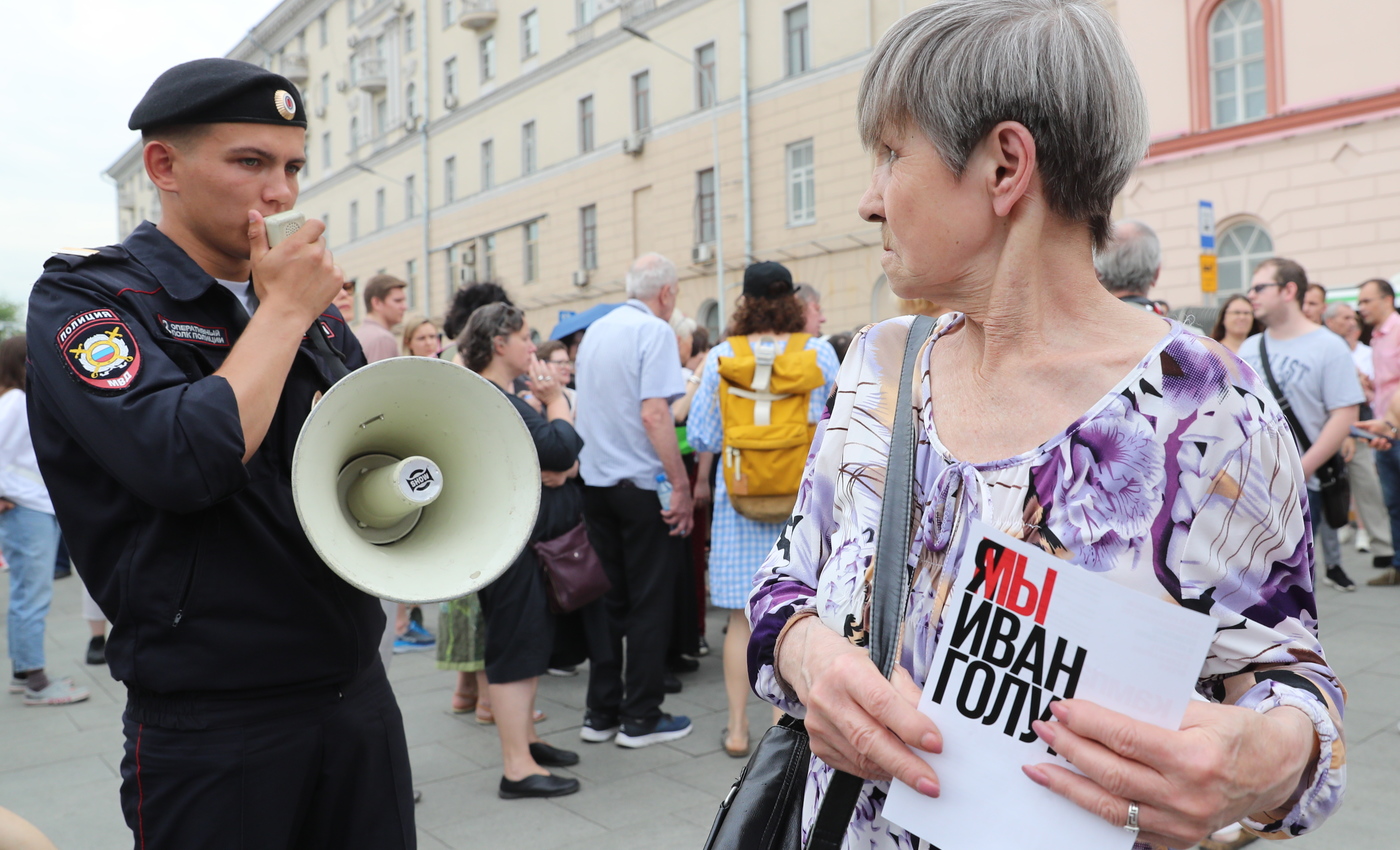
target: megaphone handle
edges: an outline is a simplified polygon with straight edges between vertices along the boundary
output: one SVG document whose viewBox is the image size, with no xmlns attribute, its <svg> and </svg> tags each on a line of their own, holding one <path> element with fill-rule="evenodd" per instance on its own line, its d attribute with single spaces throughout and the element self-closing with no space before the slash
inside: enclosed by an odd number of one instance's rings
<svg viewBox="0 0 1400 850">
<path fill-rule="evenodd" d="M 344 362 L 340 353 L 330 346 L 328 339 L 326 328 L 318 318 L 313 324 L 308 334 L 308 339 L 326 364 L 333 378 L 334 383 L 349 375 L 350 371 Z"/>
</svg>

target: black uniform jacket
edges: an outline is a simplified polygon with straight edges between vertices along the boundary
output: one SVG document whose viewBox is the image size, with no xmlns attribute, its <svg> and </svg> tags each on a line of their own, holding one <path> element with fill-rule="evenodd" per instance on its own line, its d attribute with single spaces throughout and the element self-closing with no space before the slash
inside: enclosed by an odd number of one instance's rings
<svg viewBox="0 0 1400 850">
<path fill-rule="evenodd" d="M 236 398 L 226 379 L 214 375 L 249 320 L 242 304 L 148 221 L 121 243 L 86 257 L 61 253 L 49 260 L 32 293 L 27 317 L 29 414 L 35 451 L 76 569 L 113 626 L 106 652 L 112 673 L 133 692 L 201 698 L 271 696 L 346 682 L 373 663 L 385 621 L 379 602 L 341 580 L 319 559 L 298 523 L 289 481 L 296 439 L 317 392 L 330 386 L 329 373 L 305 339 L 296 355 L 266 438 L 247 464 Z M 334 306 L 319 319 L 352 370 L 366 363 L 359 345 Z"/>
</svg>

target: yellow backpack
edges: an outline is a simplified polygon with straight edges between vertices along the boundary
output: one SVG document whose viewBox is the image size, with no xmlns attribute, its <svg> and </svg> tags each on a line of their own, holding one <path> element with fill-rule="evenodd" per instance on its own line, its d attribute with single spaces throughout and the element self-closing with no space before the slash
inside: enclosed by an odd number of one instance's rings
<svg viewBox="0 0 1400 850">
<path fill-rule="evenodd" d="M 826 383 L 814 350 L 805 350 L 808 334 L 790 334 L 785 349 L 779 352 L 780 342 L 772 337 L 762 337 L 754 348 L 743 335 L 728 338 L 735 356 L 718 358 L 720 412 L 723 430 L 722 469 L 730 501 L 737 512 L 752 520 L 769 523 L 785 521 L 791 514 L 816 425 L 808 421 L 810 392 Z"/>
</svg>

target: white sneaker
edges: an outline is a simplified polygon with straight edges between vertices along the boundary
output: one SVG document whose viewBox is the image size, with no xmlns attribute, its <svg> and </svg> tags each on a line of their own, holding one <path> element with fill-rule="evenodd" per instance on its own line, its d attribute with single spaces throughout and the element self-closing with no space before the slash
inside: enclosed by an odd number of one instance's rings
<svg viewBox="0 0 1400 850">
<path fill-rule="evenodd" d="M 1350 543 L 1356 538 L 1358 531 L 1358 527 L 1354 525 L 1349 524 L 1337 530 L 1337 535 L 1339 543 L 1343 545 Z"/>
<path fill-rule="evenodd" d="M 40 691 L 25 689 L 23 701 L 26 706 L 37 705 L 64 705 L 83 701 L 88 699 L 90 695 L 88 690 L 84 687 L 74 685 L 71 679 L 51 679 L 47 687 Z"/>
<path fill-rule="evenodd" d="M 1364 553 L 1369 553 L 1370 549 L 1371 537 L 1365 528 L 1360 528 L 1356 531 L 1355 538 L 1355 546 L 1357 552 Z"/>
</svg>

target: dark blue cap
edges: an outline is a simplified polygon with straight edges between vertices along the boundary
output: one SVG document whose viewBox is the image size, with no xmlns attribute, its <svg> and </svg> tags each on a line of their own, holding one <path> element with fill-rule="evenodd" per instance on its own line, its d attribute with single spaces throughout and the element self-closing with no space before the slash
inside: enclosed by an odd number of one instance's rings
<svg viewBox="0 0 1400 850">
<path fill-rule="evenodd" d="M 128 123 L 130 130 L 142 130 L 163 126 L 220 123 L 256 123 L 307 128 L 306 114 L 300 91 L 287 78 L 247 62 L 221 58 L 208 58 L 182 63 L 162 73 L 152 85 L 132 113 Z"/>
</svg>

